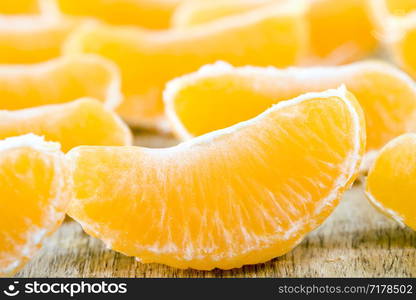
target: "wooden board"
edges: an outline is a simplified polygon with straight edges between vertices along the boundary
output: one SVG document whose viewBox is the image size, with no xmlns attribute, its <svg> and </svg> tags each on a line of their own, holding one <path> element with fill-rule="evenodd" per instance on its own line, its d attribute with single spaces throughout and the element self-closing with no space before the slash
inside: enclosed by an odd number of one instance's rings
<svg viewBox="0 0 416 300">
<path fill-rule="evenodd" d="M 101 242 L 84 234 L 80 226 L 72 221 L 65 222 L 59 231 L 47 240 L 43 249 L 17 276 L 24 277 L 416 277 L 416 233 L 407 228 L 403 228 L 379 213 L 365 200 L 362 184 L 356 184 L 345 196 L 340 205 L 327 221 L 320 228 L 313 232 L 296 248 L 286 255 L 263 264 L 249 266 L 227 271 L 216 270 L 209 272 L 203 272 L 192 270 L 179 270 L 156 264 L 142 264 L 131 258 L 107 249 Z M 172 137 L 155 135 L 148 133 L 137 133 L 136 144 L 152 147 L 165 147 L 177 143 Z"/>
</svg>

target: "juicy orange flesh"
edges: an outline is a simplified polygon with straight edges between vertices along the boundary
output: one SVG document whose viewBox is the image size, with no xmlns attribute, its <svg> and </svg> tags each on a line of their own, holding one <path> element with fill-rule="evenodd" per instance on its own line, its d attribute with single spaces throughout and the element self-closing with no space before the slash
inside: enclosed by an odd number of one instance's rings
<svg viewBox="0 0 416 300">
<path fill-rule="evenodd" d="M 46 156 L 40 152 L 27 148 L 24 147 L 3 151 L 0 157 L 0 190 L 2 194 L 0 198 L 0 209 L 2 213 L 0 220 L 0 273 L 11 264 L 27 258 L 28 253 L 23 250 L 32 251 L 31 246 L 37 238 L 41 231 L 51 227 L 55 217 L 51 218 L 51 210 L 60 210 L 61 215 L 59 219 L 63 219 L 63 208 L 56 205 L 62 203 L 62 199 L 56 199 L 61 193 L 58 189 L 63 187 L 57 186 L 57 176 L 61 176 L 55 170 L 56 162 L 50 157 Z"/>
<path fill-rule="evenodd" d="M 395 212 L 396 215 L 402 218 L 405 224 L 416 230 L 416 201 L 415 197 L 416 193 L 416 135 L 406 135 L 395 140 L 386 147 L 377 159 L 373 167 L 370 171 L 367 181 L 367 190 L 377 202 L 381 204 L 383 207 Z"/>
<path fill-rule="evenodd" d="M 107 93 L 113 80 L 113 73 L 102 60 L 86 56 L 78 56 L 80 57 L 58 59 L 47 64 L 42 64 L 24 67 L 18 67 L 0 66 L 0 109 L 14 110 L 43 105 L 68 102 L 79 98 L 89 96 L 103 101 L 108 99 Z"/>
<path fill-rule="evenodd" d="M 49 141 L 56 141 L 61 143 L 62 149 L 65 152 L 77 146 L 84 145 L 101 145 L 120 146 L 129 145 L 131 142 L 131 134 L 126 126 L 117 119 L 116 115 L 112 112 L 108 111 L 96 100 L 85 99 L 59 105 L 43 106 L 31 109 L 12 111 L 0 111 L 0 139 L 29 133 L 33 133 L 44 137 Z"/>
<path fill-rule="evenodd" d="M 201 65 L 223 59 L 238 65 L 248 64 L 286 66 L 294 63 L 298 57 L 304 42 L 304 30 L 302 18 L 297 15 L 281 15 L 277 12 L 245 26 L 236 24 L 236 26 L 205 26 L 197 27 L 184 31 L 166 31 L 155 33 L 129 28 L 122 29 L 103 26 L 89 29 L 74 36 L 66 47 L 67 53 L 96 53 L 115 61 L 120 68 L 123 80 L 123 91 L 126 97 L 119 111 L 123 117 L 132 122 L 161 117 L 163 113 L 163 104 L 161 98 L 161 94 L 167 81 L 183 74 L 197 70 Z"/>
<path fill-rule="evenodd" d="M 37 0 L 2 0 L 4 1 L 0 1 L 0 15 L 3 14 L 9 15 L 24 14 L 36 14 L 40 12 L 39 1 Z"/>
<path fill-rule="evenodd" d="M 382 1 L 386 1 L 387 9 L 388 7 L 389 12 L 395 15 L 404 15 L 416 10 L 416 1 L 414 0 L 384 0 Z"/>
<path fill-rule="evenodd" d="M 13 22 L 8 26 L 0 27 L 0 64 L 28 64 L 42 62 L 60 56 L 62 45 L 69 35 L 80 23 L 72 20 L 43 20 L 37 17 L 27 17 L 26 19 L 10 21 Z"/>
<path fill-rule="evenodd" d="M 363 63 L 363 65 L 352 66 L 347 69 L 323 69 L 317 72 L 301 69 L 286 72 L 281 70 L 275 75 L 271 72 L 258 72 L 254 75 L 240 73 L 236 70 L 227 74 L 205 77 L 185 86 L 174 97 L 174 111 L 180 122 L 191 136 L 198 136 L 252 118 L 279 101 L 290 99 L 306 92 L 317 91 L 333 88 L 345 83 L 348 89 L 356 96 L 364 110 L 367 124 L 367 150 L 379 149 L 391 139 L 405 132 L 415 129 L 416 107 L 416 90 L 405 81 L 395 75 L 388 72 L 391 68 L 386 66 L 387 70 L 383 71 L 382 65 L 372 70 L 372 64 Z"/>
<path fill-rule="evenodd" d="M 402 67 L 404 69 L 416 79 L 416 54 L 415 56 L 416 50 L 416 22 L 414 22 L 414 26 L 408 29 L 401 34 L 401 38 L 395 42 L 394 41 L 393 47 L 393 51 L 399 63 Z"/>
<path fill-rule="evenodd" d="M 94 17 L 115 25 L 133 25 L 156 29 L 168 28 L 170 23 L 170 18 L 179 0 L 93 0 L 84 1 L 82 0 L 56 0 L 59 8 L 63 13 L 75 16 Z"/>
<path fill-rule="evenodd" d="M 199 269 L 228 268 L 238 267 L 244 264 L 258 263 L 283 254 L 295 246 L 303 235 L 322 222 L 337 202 L 337 196 L 332 194 L 337 186 L 346 182 L 346 169 L 351 167 L 352 151 L 358 141 L 353 139 L 354 121 L 345 103 L 336 97 L 326 99 L 313 99 L 277 110 L 232 133 L 204 139 L 192 145 L 183 144 L 175 148 L 153 150 L 137 147 L 112 148 L 82 147 L 72 150 L 69 155 L 75 167 L 73 176 L 77 201 L 72 202 L 69 214 L 82 223 L 85 230 L 94 236 L 103 239 L 109 247 L 128 255 L 137 256 L 142 262 L 158 262 L 181 268 L 190 267 Z M 325 201 L 325 197 L 334 197 L 332 201 Z"/>
</svg>

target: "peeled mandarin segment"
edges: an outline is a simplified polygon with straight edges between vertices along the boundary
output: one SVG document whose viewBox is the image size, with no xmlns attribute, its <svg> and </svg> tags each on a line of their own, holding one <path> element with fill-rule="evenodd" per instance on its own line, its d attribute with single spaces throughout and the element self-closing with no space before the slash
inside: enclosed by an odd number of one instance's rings
<svg viewBox="0 0 416 300">
<path fill-rule="evenodd" d="M 0 1 L 0 14 L 9 15 L 32 14 L 37 14 L 41 12 L 41 6 L 40 8 L 41 0 L 2 0 L 4 1 Z"/>
<path fill-rule="evenodd" d="M 32 135 L 26 135 L 0 141 L 0 212 L 0 276 L 10 276 L 17 272 L 28 260 L 34 256 L 46 236 L 54 232 L 58 227 L 64 218 L 68 202 L 71 198 L 70 179 L 64 155 L 59 150 L 59 144 L 44 142 L 42 138 Z"/>
<path fill-rule="evenodd" d="M 310 45 L 309 53 L 304 59 L 302 63 L 307 65 L 318 64 L 325 64 L 330 65 L 347 63 L 361 58 L 371 53 L 378 46 L 374 34 L 374 27 L 368 5 L 367 0 L 309 0 L 306 18 L 309 27 Z M 272 2 L 284 2 L 284 0 L 221 0 L 216 1 L 194 1 L 184 2 L 178 9 L 173 17 L 173 25 L 177 27 L 182 28 L 211 21 L 228 15 L 238 14 Z"/>
<path fill-rule="evenodd" d="M 416 129 L 416 90 L 415 83 L 407 75 L 395 68 L 385 63 L 368 61 L 352 64 L 347 66 L 337 67 L 303 68 L 291 68 L 283 70 L 272 68 L 244 67 L 236 68 L 224 63 L 205 66 L 199 71 L 174 80 L 168 83 L 165 93 L 166 112 L 178 136 L 185 139 L 230 126 L 238 122 L 246 120 L 255 116 L 277 102 L 295 97 L 306 92 L 319 91 L 336 87 L 344 83 L 347 87 L 357 98 L 363 108 L 367 123 L 367 151 L 377 150 L 391 139 L 401 134 Z"/>
<path fill-rule="evenodd" d="M 115 25 L 132 25 L 155 29 L 163 29 L 169 27 L 171 16 L 177 5 L 182 0 L 90 0 L 86 1 L 82 0 L 55 0 L 61 12 L 68 15 L 86 17 L 93 17 Z"/>
<path fill-rule="evenodd" d="M 86 27 L 74 34 L 68 42 L 65 48 L 67 53 L 96 53 L 115 61 L 120 68 L 123 78 L 122 86 L 125 99 L 119 111 L 126 120 L 134 125 L 157 126 L 163 118 L 163 109 L 162 92 L 167 81 L 183 74 L 196 70 L 205 63 L 214 62 L 218 59 L 224 59 L 238 65 L 249 63 L 260 65 L 268 65 L 285 66 L 295 63 L 299 57 L 304 47 L 305 37 L 305 29 L 302 14 L 302 10 L 297 1 L 286 5 L 271 6 L 239 16 L 226 18 L 220 21 L 182 31 L 170 30 L 171 31 L 153 32 L 125 27 L 125 28 L 105 26 Z"/>
<path fill-rule="evenodd" d="M 380 41 L 384 43 L 396 62 L 406 71 L 416 79 L 416 2 L 415 0 L 372 0 L 371 5 L 375 21 L 378 25 L 379 37 Z"/>
<path fill-rule="evenodd" d="M 0 64 L 25 64 L 36 63 L 51 59 L 60 56 L 62 44 L 73 30 L 80 25 L 80 21 L 65 19 L 44 18 L 39 16 L 30 16 L 19 18 L 0 18 Z"/>
<path fill-rule="evenodd" d="M 76 101 L 63 104 L 44 106 L 28 109 L 13 111 L 0 111 L 0 140 L 4 138 L 28 133 L 32 133 L 43 136 L 48 140 L 60 142 L 65 152 L 77 146 L 86 145 L 94 145 L 123 146 L 132 144 L 132 135 L 129 129 L 114 112 L 105 109 L 99 101 L 90 99 L 81 99 Z"/>
<path fill-rule="evenodd" d="M 384 147 L 380 152 L 374 164 L 370 170 L 367 180 L 366 191 L 367 196 L 371 203 L 375 205 L 380 211 L 396 220 L 401 224 L 405 224 L 416 230 L 416 167 L 416 134 L 412 133 L 408 133 L 393 140 Z"/>
<path fill-rule="evenodd" d="M 387 45 L 395 60 L 398 64 L 414 78 L 416 78 L 416 10 L 414 13 L 410 14 L 405 17 L 401 17 L 392 19 L 391 26 L 390 30 L 386 38 L 387 40 Z"/>
<path fill-rule="evenodd" d="M 79 222 L 87 233 L 104 241 L 109 247 L 146 263 L 157 262 L 180 268 L 191 268 L 207 270 L 215 268 L 228 269 L 263 262 L 286 253 L 298 244 L 306 234 L 321 224 L 338 203 L 342 193 L 353 182 L 364 148 L 365 133 L 364 122 L 360 109 L 353 96 L 343 89 L 313 94 L 308 94 L 293 100 L 280 103 L 253 119 L 219 131 L 214 132 L 168 149 L 150 149 L 139 147 L 81 147 L 71 150 L 67 156 L 73 166 L 73 175 L 75 198 L 69 210 L 69 215 Z"/>
<path fill-rule="evenodd" d="M 63 57 L 39 64 L 20 66 L 0 65 L 0 109 L 14 110 L 42 105 L 68 102 L 83 97 L 91 97 L 102 100 L 106 107 L 113 109 L 118 106 L 122 98 L 121 91 L 120 75 L 116 66 L 110 61 L 95 55 L 80 55 L 71 57 Z"/>
</svg>

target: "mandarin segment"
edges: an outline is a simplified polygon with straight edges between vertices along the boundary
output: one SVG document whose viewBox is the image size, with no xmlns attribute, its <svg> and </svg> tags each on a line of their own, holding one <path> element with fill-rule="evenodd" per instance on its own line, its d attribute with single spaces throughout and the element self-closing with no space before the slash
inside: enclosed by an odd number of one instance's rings
<svg viewBox="0 0 416 300">
<path fill-rule="evenodd" d="M 104 241 L 107 246 L 146 263 L 157 262 L 180 268 L 190 268 L 208 270 L 215 268 L 228 269 L 263 262 L 286 253 L 298 244 L 306 234 L 321 224 L 336 206 L 342 194 L 352 183 L 357 172 L 364 149 L 365 134 L 364 121 L 360 108 L 354 97 L 343 88 L 320 93 L 307 94 L 296 99 L 280 103 L 253 119 L 194 139 L 171 148 L 163 149 L 151 149 L 139 147 L 78 147 L 68 152 L 67 157 L 72 164 L 75 199 L 71 204 L 69 215 L 79 222 L 87 233 Z"/>
<path fill-rule="evenodd" d="M 367 151 L 376 150 L 380 148 L 391 139 L 399 135 L 416 129 L 416 87 L 412 79 L 399 70 L 385 63 L 368 61 L 340 67 L 294 68 L 284 69 L 249 67 L 233 67 L 225 62 L 206 66 L 196 73 L 186 75 L 168 83 L 165 93 L 166 113 L 173 126 L 174 130 L 181 139 L 186 139 L 212 131 L 230 126 L 238 122 L 252 118 L 277 102 L 295 97 L 306 92 L 317 92 L 344 84 L 357 98 L 364 110 L 368 129 L 367 136 Z"/>
<path fill-rule="evenodd" d="M 164 119 L 163 110 L 162 92 L 167 81 L 183 74 L 196 70 L 201 66 L 207 63 L 214 62 L 218 59 L 223 59 L 238 65 L 248 64 L 285 66 L 295 63 L 303 50 L 306 38 L 303 17 L 303 6 L 298 4 L 303 2 L 296 1 L 280 5 L 273 5 L 238 16 L 229 17 L 216 22 L 181 31 L 175 30 L 169 30 L 157 32 L 151 32 L 130 27 L 119 27 L 99 25 L 85 27 L 72 35 L 65 48 L 66 53 L 95 53 L 115 61 L 120 68 L 122 75 L 122 87 L 125 99 L 118 112 L 131 124 L 153 127 L 159 126 Z"/>
<path fill-rule="evenodd" d="M 42 138 L 32 135 L 26 135 L 0 141 L 0 190 L 1 194 L 0 201 L 0 277 L 13 275 L 31 258 L 35 255 L 45 237 L 56 230 L 64 218 L 68 202 L 72 198 L 69 172 L 64 155 L 60 152 L 58 143 L 45 142 Z"/>
<path fill-rule="evenodd" d="M 39 106 L 34 108 L 12 111 L 0 111 L 0 140 L 8 137 L 31 133 L 43 136 L 50 141 L 60 142 L 63 151 L 68 151 L 74 147 L 84 145 L 123 146 L 132 144 L 132 135 L 129 129 L 114 112 L 107 110 L 103 106 L 98 100 L 88 99 L 81 99 L 70 103 L 43 106 Z"/>
<path fill-rule="evenodd" d="M 131 25 L 155 29 L 164 29 L 169 27 L 171 16 L 178 4 L 182 0 L 86 0 L 53 0 L 57 3 L 58 10 L 67 15 L 79 17 L 90 17 L 99 19 L 113 25 Z"/>
<path fill-rule="evenodd" d="M 309 52 L 302 63 L 307 65 L 320 64 L 332 65 L 348 63 L 369 55 L 376 49 L 377 43 L 374 33 L 375 28 L 372 19 L 372 15 L 369 9 L 367 0 L 309 0 L 307 12 L 305 17 L 309 27 L 310 45 Z M 173 25 L 178 28 L 184 28 L 212 21 L 225 16 L 237 14 L 257 8 L 273 2 L 284 2 L 284 0 L 229 0 L 203 1 L 186 1 L 181 4 L 173 16 Z"/>
<path fill-rule="evenodd" d="M 416 78 L 416 1 L 412 0 L 400 0 L 396 1 L 380 0 L 372 0 L 371 4 L 374 20 L 378 27 L 378 37 L 397 64 L 412 76 Z"/>
<path fill-rule="evenodd" d="M 368 175 L 366 186 L 366 194 L 371 203 L 383 213 L 399 222 L 401 224 L 405 224 L 416 230 L 416 167 L 416 134 L 412 133 L 408 133 L 397 138 L 388 143 L 380 152 Z"/>
<path fill-rule="evenodd" d="M 120 77 L 117 67 L 110 61 L 94 55 L 81 55 L 77 56 L 63 57 L 57 59 L 37 64 L 20 66 L 4 65 L 0 65 L 0 109 L 14 110 L 42 105 L 68 102 L 83 97 L 91 97 L 103 101 L 106 107 L 113 109 L 117 107 L 122 99 Z"/>
<path fill-rule="evenodd" d="M 51 59 L 59 57 L 61 54 L 63 44 L 69 36 L 82 22 L 77 20 L 57 18 L 49 18 L 41 16 L 26 16 L 19 18 L 14 17 L 6 18 L 0 18 L 0 64 L 29 64 L 42 62 Z"/>
<path fill-rule="evenodd" d="M 387 45 L 395 60 L 400 66 L 412 76 L 416 79 L 416 11 L 404 17 L 399 17 L 391 19 L 390 25 L 389 32 L 386 38 Z"/>
</svg>

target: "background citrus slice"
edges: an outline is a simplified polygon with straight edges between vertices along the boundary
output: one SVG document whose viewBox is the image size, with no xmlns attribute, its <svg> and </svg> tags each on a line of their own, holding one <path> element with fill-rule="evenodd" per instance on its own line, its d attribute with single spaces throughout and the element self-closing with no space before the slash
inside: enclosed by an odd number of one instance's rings
<svg viewBox="0 0 416 300">
<path fill-rule="evenodd" d="M 377 35 L 379 39 L 399 66 L 409 73 L 412 77 L 416 78 L 416 59 L 414 54 L 416 50 L 416 1 L 412 0 L 371 0 L 371 5 L 375 24 L 377 24 Z"/>
<path fill-rule="evenodd" d="M 170 24 L 170 18 L 177 5 L 182 0 L 86 0 L 54 0 L 58 6 L 58 10 L 67 15 L 85 17 L 93 17 L 115 25 L 132 25 L 155 29 L 161 29 L 168 28 Z"/>
<path fill-rule="evenodd" d="M 414 12 L 407 15 L 403 17 L 394 17 L 390 19 L 388 31 L 386 38 L 386 43 L 393 57 L 398 64 L 413 77 L 416 78 L 416 9 Z"/>
<path fill-rule="evenodd" d="M 143 262 L 157 262 L 180 268 L 191 268 L 208 270 L 214 268 L 228 269 L 263 262 L 287 252 L 297 245 L 305 235 L 324 221 L 337 204 L 342 193 L 354 180 L 364 148 L 365 131 L 363 118 L 360 109 L 353 96 L 342 89 L 313 94 L 307 94 L 293 100 L 280 103 L 253 119 L 166 149 L 151 149 L 139 147 L 81 147 L 71 150 L 67 156 L 74 167 L 73 174 L 75 196 L 68 213 L 82 225 L 86 232 L 101 239 L 112 249 L 136 257 Z"/>
<path fill-rule="evenodd" d="M 131 124 L 154 127 L 160 125 L 163 119 L 163 109 L 162 92 L 166 82 L 175 77 L 195 70 L 205 63 L 214 62 L 218 59 L 223 59 L 238 65 L 248 64 L 285 66 L 295 63 L 299 57 L 305 45 L 305 29 L 302 15 L 304 10 L 297 4 L 302 2 L 295 1 L 285 5 L 272 5 L 240 16 L 230 17 L 216 22 L 182 31 L 171 30 L 156 32 L 150 32 L 131 27 L 87 26 L 72 35 L 65 48 L 67 53 L 96 53 L 115 61 L 120 68 L 123 80 L 122 84 L 125 100 L 119 110 L 120 114 Z"/>
<path fill-rule="evenodd" d="M 391 139 L 405 132 L 415 129 L 416 123 L 416 87 L 412 79 L 399 70 L 385 63 L 377 62 L 361 62 L 339 67 L 303 68 L 276 69 L 272 68 L 244 67 L 236 68 L 222 62 L 206 66 L 196 73 L 186 75 L 169 83 L 165 92 L 166 111 L 176 133 L 183 139 L 191 138 L 217 129 L 224 128 L 253 117 L 277 102 L 295 97 L 305 92 L 318 91 L 336 87 L 345 83 L 347 87 L 357 98 L 364 110 L 367 126 L 367 150 L 376 150 L 380 148 Z"/>
<path fill-rule="evenodd" d="M 91 99 L 82 99 L 68 103 L 44 106 L 27 109 L 12 111 L 0 111 L 0 139 L 29 133 L 33 133 L 41 136 L 45 136 L 47 140 L 61 143 L 63 151 L 68 151 L 74 147 L 82 145 L 98 145 L 121 146 L 132 144 L 132 135 L 128 127 L 119 118 L 114 112 L 105 109 L 99 101 Z"/>
<path fill-rule="evenodd" d="M 376 159 L 374 164 L 370 170 L 367 180 L 366 193 L 368 198 L 380 211 L 396 220 L 401 224 L 406 224 L 416 231 L 416 203 L 415 199 L 416 191 L 416 134 L 412 133 L 408 133 L 393 140 L 382 149 Z"/>
<path fill-rule="evenodd" d="M 44 142 L 42 138 L 31 135 L 26 135 L 0 141 L 0 229 L 0 277 L 12 275 L 30 259 L 36 252 L 46 236 L 54 232 L 63 220 L 65 215 L 67 205 L 72 196 L 67 165 L 57 143 Z"/>
<path fill-rule="evenodd" d="M 305 17 L 309 27 L 310 45 L 310 50 L 303 63 L 311 65 L 314 64 L 323 64 L 330 65 L 347 63 L 364 57 L 372 53 L 377 48 L 377 42 L 374 33 L 374 25 L 372 21 L 372 15 L 369 10 L 367 0 L 309 0 L 307 12 Z M 283 2 L 286 0 L 213 0 L 209 1 L 201 0 L 197 1 L 185 1 L 181 3 L 173 16 L 173 26 L 179 28 L 184 28 L 212 21 L 225 16 L 239 14 L 275 2 Z"/>
<path fill-rule="evenodd" d="M 2 0 L 4 1 L 0 1 L 0 15 L 19 15 L 36 14 L 40 14 L 42 10 L 41 5 L 41 0 Z"/>
<path fill-rule="evenodd" d="M 45 18 L 41 16 L 26 16 L 28 17 L 15 18 L 17 17 L 4 18 L 0 17 L 0 64 L 23 64 L 36 63 L 58 57 L 61 53 L 61 48 L 63 43 L 71 32 L 82 23 L 79 21 L 67 19 Z"/>
<path fill-rule="evenodd" d="M 80 56 L 63 57 L 39 64 L 18 66 L 4 65 L 0 65 L 0 109 L 14 110 L 48 104 L 62 103 L 74 100 L 83 97 L 92 97 L 100 100 L 105 103 L 105 106 L 112 109 L 117 107 L 122 99 L 120 83 L 120 76 L 117 67 L 110 61 L 95 55 L 78 55 Z"/>
</svg>

